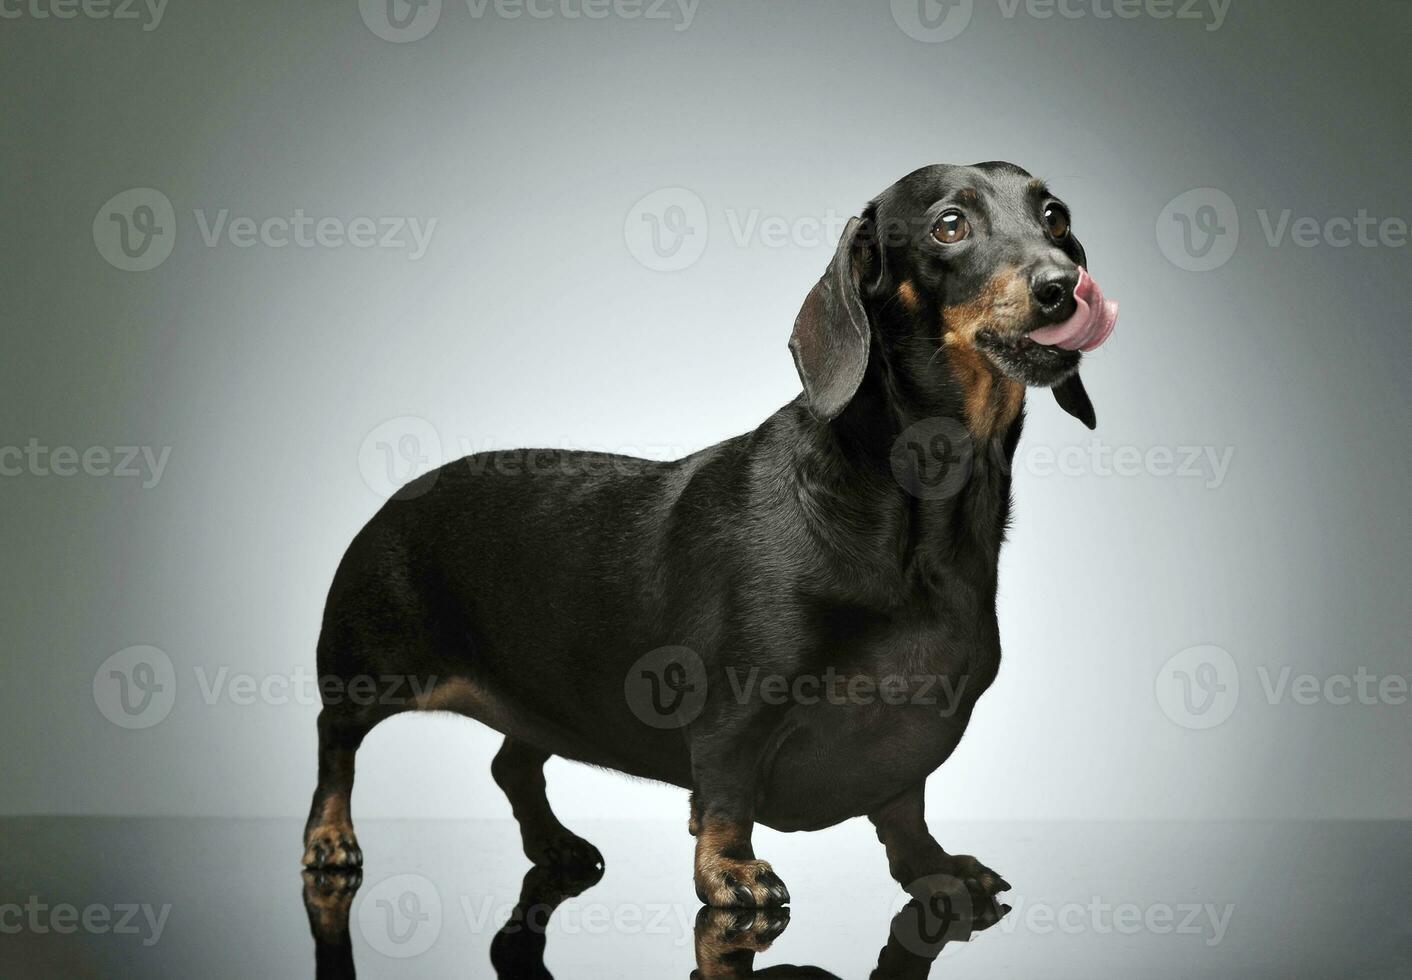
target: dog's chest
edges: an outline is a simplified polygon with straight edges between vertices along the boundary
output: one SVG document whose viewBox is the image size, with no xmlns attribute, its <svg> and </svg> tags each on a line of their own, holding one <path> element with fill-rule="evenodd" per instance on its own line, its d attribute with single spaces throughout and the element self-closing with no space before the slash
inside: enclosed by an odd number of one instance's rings
<svg viewBox="0 0 1412 980">
<path fill-rule="evenodd" d="M 833 603 L 815 611 L 812 652 L 803 666 L 805 674 L 815 674 L 836 685 L 877 695 L 872 701 L 862 698 L 843 699 L 842 703 L 914 703 L 945 696 L 954 707 L 968 706 L 989 686 L 999 665 L 1000 647 L 993 595 L 966 588 L 953 594 L 920 595 L 903 606 L 886 611 Z"/>
<path fill-rule="evenodd" d="M 921 620 L 857 630 L 846 650 L 838 648 L 792 680 L 788 703 L 766 757 L 765 822 L 781 829 L 816 829 L 862 813 L 921 781 L 944 762 L 959 741 L 975 703 L 994 678 L 1000 653 L 989 626 L 956 629 Z"/>
</svg>

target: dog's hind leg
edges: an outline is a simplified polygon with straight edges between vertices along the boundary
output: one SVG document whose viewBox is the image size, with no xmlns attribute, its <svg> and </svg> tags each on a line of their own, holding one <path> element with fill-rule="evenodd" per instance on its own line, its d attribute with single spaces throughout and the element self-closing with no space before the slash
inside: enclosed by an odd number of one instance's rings
<svg viewBox="0 0 1412 980">
<path fill-rule="evenodd" d="M 603 858 L 595 846 L 566 829 L 554 814 L 547 799 L 543 769 L 549 754 L 513 737 L 507 737 L 491 764 L 492 776 L 507 796 L 520 829 L 525 855 L 537 866 L 589 869 L 603 867 Z"/>
<path fill-rule="evenodd" d="M 361 867 L 363 857 L 353 830 L 350 805 L 354 776 L 354 757 L 368 726 L 327 705 L 319 715 L 318 780 L 304 834 L 305 849 L 302 864 L 310 869 Z"/>
<path fill-rule="evenodd" d="M 998 874 L 970 855 L 949 855 L 929 832 L 924 815 L 924 784 L 919 784 L 868 815 L 886 851 L 890 873 L 907 890 L 933 875 L 945 875 L 973 884 L 992 896 L 1011 887 Z"/>
</svg>

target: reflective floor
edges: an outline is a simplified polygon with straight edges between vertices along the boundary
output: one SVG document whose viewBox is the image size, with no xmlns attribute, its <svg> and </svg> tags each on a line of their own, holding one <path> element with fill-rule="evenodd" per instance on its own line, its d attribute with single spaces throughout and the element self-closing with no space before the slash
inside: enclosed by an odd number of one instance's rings
<svg viewBox="0 0 1412 980">
<path fill-rule="evenodd" d="M 0 976 L 281 977 L 689 977 L 1331 977 L 1412 978 L 1412 927 L 1407 890 L 1412 877 L 1412 823 L 1006 823 L 934 826 L 954 849 L 975 853 L 1014 884 L 999 908 L 955 882 L 931 881 L 912 898 L 889 881 L 879 845 L 858 821 L 817 835 L 758 834 L 757 849 L 787 880 L 794 900 L 785 914 L 711 913 L 695 902 L 690 879 L 691 840 L 677 823 L 618 821 L 574 826 L 606 855 L 606 873 L 584 877 L 527 866 L 512 824 L 482 821 L 364 821 L 358 825 L 368 864 L 361 876 L 309 875 L 298 869 L 300 824 L 282 820 L 25 818 L 0 821 Z"/>
</svg>

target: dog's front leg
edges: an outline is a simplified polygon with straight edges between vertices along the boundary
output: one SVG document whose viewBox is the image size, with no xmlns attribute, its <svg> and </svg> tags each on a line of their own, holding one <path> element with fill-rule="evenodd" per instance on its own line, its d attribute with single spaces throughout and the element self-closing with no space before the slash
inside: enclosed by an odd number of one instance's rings
<svg viewBox="0 0 1412 980">
<path fill-rule="evenodd" d="M 692 825 L 696 838 L 694 879 L 697 897 L 711 907 L 773 908 L 789 903 L 789 891 L 767 862 L 755 858 L 751 841 L 754 821 L 755 762 L 753 754 L 734 745 L 714 740 L 693 747 Z"/>
<path fill-rule="evenodd" d="M 989 895 L 1009 889 L 1009 884 L 1001 876 L 970 855 L 952 855 L 947 853 L 928 830 L 924 816 L 924 784 L 919 784 L 868 815 L 886 851 L 890 873 L 908 891 L 928 877 L 935 875 L 947 875 L 977 886 Z"/>
</svg>

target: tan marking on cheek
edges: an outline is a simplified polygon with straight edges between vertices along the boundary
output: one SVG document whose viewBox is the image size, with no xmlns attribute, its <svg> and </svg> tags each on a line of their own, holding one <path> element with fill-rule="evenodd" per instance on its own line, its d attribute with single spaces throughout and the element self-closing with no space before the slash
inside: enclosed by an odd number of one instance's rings
<svg viewBox="0 0 1412 980">
<path fill-rule="evenodd" d="M 973 342 L 976 334 L 985 327 L 990 327 L 1002 333 L 1019 330 L 1023 326 L 1022 319 L 1029 310 L 1028 285 L 1014 268 L 1004 268 L 989 280 L 976 296 L 962 303 L 943 307 L 942 312 L 943 329 L 947 333 L 956 333 L 969 342 Z"/>
<path fill-rule="evenodd" d="M 1012 267 L 998 272 L 972 300 L 942 308 L 942 342 L 947 350 L 949 363 L 964 393 L 964 408 L 968 427 L 976 438 L 987 439 L 1003 433 L 1018 415 L 1024 396 L 1024 384 L 1004 377 L 993 363 L 973 346 L 979 330 L 989 327 L 1003 333 L 1020 329 L 1023 317 L 1029 310 L 1028 286 Z"/>
<path fill-rule="evenodd" d="M 1000 410 L 997 422 L 1001 432 L 1008 428 L 1018 416 L 1022 408 L 1025 394 L 1025 386 L 1020 382 L 1009 379 L 1004 379 Z"/>
<path fill-rule="evenodd" d="M 919 307 L 919 303 L 915 288 L 910 279 L 902 282 L 898 289 L 897 294 L 904 307 L 910 312 L 916 313 Z"/>
</svg>

